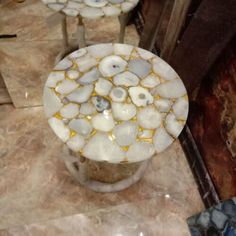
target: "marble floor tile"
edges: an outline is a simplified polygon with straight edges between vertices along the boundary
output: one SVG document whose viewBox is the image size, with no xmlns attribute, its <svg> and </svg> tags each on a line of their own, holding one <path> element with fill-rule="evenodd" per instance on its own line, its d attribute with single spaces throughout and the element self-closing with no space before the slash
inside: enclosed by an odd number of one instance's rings
<svg viewBox="0 0 236 236">
<path fill-rule="evenodd" d="M 88 236 L 98 235 L 109 236 L 162 236 L 166 235 L 171 236 L 190 236 L 190 234 L 185 219 L 195 211 L 189 204 L 185 204 L 181 201 L 163 196 L 153 198 L 133 203 L 128 203 L 102 209 L 82 214 L 78 214 L 48 221 L 36 222 L 32 224 L 19 226 L 14 227 L 0 231 L 0 236 L 28 236 L 32 235 L 37 236 L 57 236 L 62 235 L 75 236 L 79 235 Z"/>
<path fill-rule="evenodd" d="M 203 210 L 203 205 L 196 184 L 192 175 L 184 154 L 178 141 L 163 153 L 153 158 L 152 162 L 141 181 L 135 185 L 124 191 L 110 194 L 95 193 L 82 187 L 72 179 L 61 160 L 63 154 L 61 141 L 57 139 L 49 127 L 41 107 L 17 109 L 10 105 L 1 105 L 0 110 L 0 224 L 0 229 L 9 228 L 13 230 L 16 225 L 27 225 L 37 222 L 58 219 L 62 217 L 75 215 L 89 224 L 98 221 L 99 226 L 95 225 L 93 230 L 99 229 L 104 233 L 110 226 L 112 217 L 132 220 L 132 224 L 152 229 L 159 221 L 164 225 L 157 229 L 163 231 L 166 226 L 170 230 L 170 224 L 184 225 L 183 232 L 187 232 L 184 219 Z M 86 223 L 80 230 L 89 229 Z M 44 234 L 37 235 L 57 235 L 55 234 Z M 126 223 L 122 227 L 129 227 Z M 118 222 L 114 227 L 119 227 Z M 132 226 L 130 230 L 132 236 Z M 87 235 L 95 235 L 91 233 Z"/>
<path fill-rule="evenodd" d="M 44 84 L 47 78 L 48 74 L 52 69 L 54 64 L 55 57 L 59 53 L 60 49 L 61 41 L 57 40 L 57 41 L 17 42 L 8 42 L 0 43 L 0 67 L 1 73 L 13 102 L 16 107 L 35 106 L 42 105 L 42 92 Z"/>
<path fill-rule="evenodd" d="M 41 0 L 28 0 L 22 3 L 18 3 L 15 1 L 11 0 L 0 3 L 0 20 L 1 18 L 0 27 L 0 34 L 16 34 L 17 38 L 12 39 L 9 41 L 24 41 L 49 40 L 61 38 L 61 34 L 59 25 L 50 28 L 47 23 L 47 18 L 54 13 L 44 5 Z M 6 39 L 3 41 L 8 41 L 10 39 Z M 1 43 L 3 40 L 1 38 Z"/>
</svg>

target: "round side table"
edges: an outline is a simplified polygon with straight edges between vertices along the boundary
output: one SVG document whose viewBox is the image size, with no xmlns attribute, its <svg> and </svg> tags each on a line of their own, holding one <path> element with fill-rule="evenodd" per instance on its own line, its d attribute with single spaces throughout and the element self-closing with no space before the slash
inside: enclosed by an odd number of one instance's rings
<svg viewBox="0 0 236 236">
<path fill-rule="evenodd" d="M 49 76 L 45 85 L 43 98 L 44 108 L 49 124 L 57 136 L 65 143 L 65 147 L 70 151 L 70 155 L 64 158 L 65 164 L 70 172 L 82 185 L 99 192 L 108 192 L 119 191 L 128 187 L 138 181 L 143 175 L 150 159 L 156 154 L 166 149 L 178 136 L 184 127 L 188 113 L 188 98 L 184 84 L 175 71 L 163 60 L 150 52 L 134 46 L 123 44 L 99 44 L 77 50 L 70 54 L 57 64 Z M 116 165 L 128 165 L 139 162 L 139 166 L 133 175 L 114 183 L 106 183 L 88 178 L 87 171 L 87 160 Z"/>
<path fill-rule="evenodd" d="M 124 43 L 125 29 L 128 19 L 128 15 L 131 10 L 137 5 L 139 0 L 42 0 L 44 4 L 46 4 L 49 8 L 62 14 L 62 21 L 63 47 L 64 45 L 63 51 L 59 54 L 62 56 L 66 55 L 70 49 L 68 39 L 67 27 L 66 20 L 66 16 L 78 17 L 78 28 L 77 33 L 79 48 L 86 47 L 85 34 L 85 29 L 83 21 L 83 18 L 93 19 L 97 19 L 103 17 L 114 16 L 118 16 L 120 25 L 119 43 Z"/>
</svg>

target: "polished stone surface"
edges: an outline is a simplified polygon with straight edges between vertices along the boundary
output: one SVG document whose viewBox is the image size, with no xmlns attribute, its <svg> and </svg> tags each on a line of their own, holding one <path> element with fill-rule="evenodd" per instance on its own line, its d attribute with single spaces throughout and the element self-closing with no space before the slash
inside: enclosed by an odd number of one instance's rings
<svg viewBox="0 0 236 236">
<path fill-rule="evenodd" d="M 201 213 L 191 217 L 187 220 L 191 233 L 192 236 L 209 235 L 219 235 L 232 236 L 236 235 L 236 197 L 233 197 L 233 198 L 222 202 L 215 206 L 210 208 L 205 211 L 201 212 Z"/>
<path fill-rule="evenodd" d="M 58 137 L 74 152 L 94 161 L 106 161 L 110 163 L 127 163 L 144 161 L 150 158 L 156 153 L 160 153 L 170 146 L 182 131 L 188 116 L 188 99 L 187 92 L 181 79 L 171 66 L 154 54 L 146 50 L 126 44 L 110 44 L 98 44 L 80 49 L 73 52 L 60 61 L 49 75 L 45 84 L 43 100 L 44 108 L 50 126 Z M 84 111 L 89 114 L 90 106 L 94 108 L 92 113 L 84 116 Z M 79 110 L 84 105 L 82 114 Z M 84 107 L 90 104 L 89 109 Z"/>
<path fill-rule="evenodd" d="M 137 4 L 139 0 L 81 0 L 77 1 L 69 0 L 42 0 L 43 3 L 47 5 L 50 9 L 54 10 L 54 11 L 63 13 L 69 16 L 77 16 L 79 15 L 85 18 L 93 19 L 97 19 L 102 17 L 113 16 L 118 16 L 124 13 L 126 13 L 132 10 Z"/>
<path fill-rule="evenodd" d="M 61 159 L 62 154 L 62 143 L 49 128 L 41 107 L 16 109 L 9 105 L 0 106 L 0 219 L 0 229 L 7 229 L 1 231 L 0 235 L 72 235 L 77 233 L 81 235 L 94 235 L 97 230 L 105 235 L 116 235 L 120 233 L 124 235 L 137 235 L 137 232 L 141 232 L 145 235 L 166 235 L 163 231 L 171 235 L 189 235 L 185 219 L 190 216 L 203 210 L 203 205 L 194 180 L 179 142 L 175 141 L 166 151 L 153 158 L 152 163 L 141 181 L 125 191 L 109 194 L 101 194 L 90 191 L 80 186 L 72 180 Z M 130 225 L 126 224 L 129 220 Z"/>
</svg>

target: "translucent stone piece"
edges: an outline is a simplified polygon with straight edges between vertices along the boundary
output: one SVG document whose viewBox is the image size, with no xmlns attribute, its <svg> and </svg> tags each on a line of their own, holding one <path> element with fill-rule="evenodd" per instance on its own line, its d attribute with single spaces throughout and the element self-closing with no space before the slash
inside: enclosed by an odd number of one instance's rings
<svg viewBox="0 0 236 236">
<path fill-rule="evenodd" d="M 140 126 L 146 129 L 154 129 L 158 128 L 161 124 L 162 120 L 161 114 L 153 107 L 155 106 L 149 106 L 140 110 L 137 115 L 137 119 Z"/>
<path fill-rule="evenodd" d="M 76 81 L 80 82 L 79 83 L 83 85 L 90 84 L 95 81 L 99 79 L 99 72 L 97 68 L 93 68 L 92 70 L 86 73 Z"/>
<path fill-rule="evenodd" d="M 167 98 L 178 98 L 184 96 L 186 94 L 186 90 L 183 83 L 180 79 L 175 79 L 159 85 L 155 90 L 156 93 L 162 97 Z"/>
<path fill-rule="evenodd" d="M 70 133 L 70 132 L 69 128 L 66 127 L 62 120 L 58 119 L 54 117 L 53 117 L 49 119 L 48 122 L 50 126 L 58 137 L 64 142 L 65 142 L 69 139 Z"/>
<path fill-rule="evenodd" d="M 154 146 L 150 143 L 142 141 L 141 142 L 137 142 L 133 144 L 129 147 L 129 149 L 126 154 L 127 158 L 129 162 L 137 162 L 151 158 L 154 155 L 155 151 Z"/>
<path fill-rule="evenodd" d="M 85 143 L 85 140 L 83 136 L 76 134 L 78 135 L 76 135 L 68 140 L 66 144 L 67 144 L 70 149 L 75 152 L 77 152 L 81 151 L 81 150 L 83 147 Z"/>
<path fill-rule="evenodd" d="M 146 106 L 153 103 L 154 98 L 153 97 L 148 91 L 147 89 L 140 87 L 130 87 L 128 91 L 131 98 L 134 104 L 138 106 Z"/>
<path fill-rule="evenodd" d="M 78 87 L 77 83 L 74 81 L 67 80 L 63 80 L 60 84 L 59 83 L 55 90 L 59 93 L 62 94 L 67 94 L 71 92 Z"/>
<path fill-rule="evenodd" d="M 139 132 L 138 137 L 140 138 L 144 138 L 144 139 L 148 138 L 152 138 L 153 134 L 153 131 L 151 130 L 142 130 L 140 131 Z"/>
<path fill-rule="evenodd" d="M 99 69 L 103 76 L 108 77 L 113 76 L 124 71 L 127 64 L 127 62 L 120 57 L 115 55 L 111 55 L 113 56 L 110 56 L 103 58 L 99 65 Z"/>
<path fill-rule="evenodd" d="M 78 78 L 80 74 L 77 70 L 69 70 L 66 72 L 68 77 L 69 78 L 73 80 Z"/>
<path fill-rule="evenodd" d="M 60 113 L 62 117 L 70 119 L 71 118 L 75 117 L 79 112 L 79 108 L 77 104 L 69 103 L 70 104 L 66 104 L 62 109 L 61 107 Z"/>
<path fill-rule="evenodd" d="M 67 6 L 67 8 L 71 8 L 76 10 L 79 11 L 86 6 L 84 3 L 73 1 L 68 1 Z"/>
<path fill-rule="evenodd" d="M 222 230 L 223 230 L 226 224 L 228 224 L 225 222 L 229 222 L 229 218 L 222 212 L 216 209 L 214 209 L 213 211 L 212 209 L 211 218 L 212 223 L 211 224 L 215 225 L 217 229 Z"/>
<path fill-rule="evenodd" d="M 160 81 L 158 77 L 154 75 L 150 75 L 148 76 L 142 80 L 141 81 L 141 85 L 148 88 L 153 88 L 160 84 Z"/>
<path fill-rule="evenodd" d="M 174 140 L 166 131 L 164 128 L 158 128 L 155 133 L 154 137 L 153 138 L 153 142 L 156 152 L 159 153 L 165 150 Z"/>
<path fill-rule="evenodd" d="M 125 2 L 121 4 L 121 8 L 123 12 L 128 12 L 134 8 L 134 4 L 130 2 Z"/>
<path fill-rule="evenodd" d="M 107 99 L 101 96 L 95 96 L 93 97 L 92 98 L 92 103 L 93 103 L 95 107 L 98 112 L 104 112 L 102 111 L 107 110 L 111 108 L 110 101 Z"/>
<path fill-rule="evenodd" d="M 133 118 L 136 114 L 136 108 L 133 104 L 123 103 L 119 103 L 113 102 L 112 105 L 112 111 L 115 119 L 125 121 L 127 121 Z"/>
<path fill-rule="evenodd" d="M 169 109 L 170 111 L 172 105 L 172 101 L 168 99 L 157 99 L 159 100 L 154 101 L 154 103 L 157 108 L 160 112 L 169 112 Z"/>
<path fill-rule="evenodd" d="M 95 134 L 88 142 L 86 146 L 84 147 L 83 151 L 83 155 L 93 160 L 98 161 L 107 161 L 110 163 L 117 163 L 121 162 L 124 158 L 124 153 L 122 149 L 114 142 L 110 140 L 108 135 L 104 133 L 100 133 Z"/>
<path fill-rule="evenodd" d="M 96 112 L 96 110 L 94 106 L 91 102 L 86 102 L 88 103 L 82 103 L 80 107 L 80 113 L 84 115 L 90 115 Z"/>
<path fill-rule="evenodd" d="M 84 3 L 88 5 L 88 6 L 95 7 L 99 7 L 97 8 L 103 7 L 109 2 L 106 0 L 84 0 Z"/>
<path fill-rule="evenodd" d="M 173 70 L 173 68 L 168 65 L 165 61 L 158 57 L 155 57 L 155 59 L 153 59 L 153 68 L 154 72 L 160 76 L 162 78 L 166 80 L 173 80 L 179 78 L 178 74 Z"/>
<path fill-rule="evenodd" d="M 145 78 L 151 71 L 152 66 L 151 65 L 150 63 L 145 60 L 141 59 L 135 59 L 130 61 L 128 67 L 129 71 L 133 72 L 135 74 L 141 78 Z"/>
<path fill-rule="evenodd" d="M 120 86 L 125 86 L 127 87 L 134 86 L 138 85 L 139 82 L 139 78 L 134 74 L 128 71 L 126 71 L 124 72 L 119 74 L 115 76 L 114 75 L 113 81 L 115 85 Z"/>
<path fill-rule="evenodd" d="M 120 15 L 121 11 L 121 9 L 117 7 L 113 6 L 105 6 L 107 7 L 103 7 L 103 10 L 106 16 L 116 16 Z"/>
<path fill-rule="evenodd" d="M 79 69 L 81 72 L 85 72 L 95 66 L 97 63 L 96 59 L 94 58 L 88 54 L 84 56 L 77 59 L 76 60 L 77 66 L 78 64 Z"/>
<path fill-rule="evenodd" d="M 139 54 L 144 60 L 148 60 L 154 57 L 155 55 L 152 53 L 146 50 L 139 48 L 137 48 L 137 50 Z"/>
<path fill-rule="evenodd" d="M 65 72 L 63 71 L 60 71 L 56 72 L 51 72 L 48 77 L 48 79 L 46 83 L 47 88 L 48 87 L 55 88 L 58 82 L 63 81 L 61 80 L 65 79 Z"/>
<path fill-rule="evenodd" d="M 135 4 L 138 4 L 139 0 L 129 0 L 129 2 L 131 2 Z"/>
<path fill-rule="evenodd" d="M 55 11 L 59 11 L 63 9 L 64 8 L 64 4 L 55 3 L 51 3 L 47 5 L 49 6 L 48 7 Z"/>
<path fill-rule="evenodd" d="M 87 47 L 88 52 L 94 57 L 96 58 L 100 58 L 111 55 L 113 52 L 113 48 L 112 44 L 97 44 L 95 45 L 94 45 Z"/>
<path fill-rule="evenodd" d="M 66 15 L 71 16 L 77 16 L 79 13 L 79 11 L 73 8 L 67 8 L 69 7 L 65 8 L 62 10 Z"/>
<path fill-rule="evenodd" d="M 175 116 L 173 113 L 171 113 L 166 116 L 165 125 L 166 130 L 173 136 L 176 138 L 178 137 L 181 132 L 183 128 L 183 125 L 175 119 L 177 118 Z"/>
<path fill-rule="evenodd" d="M 105 96 L 109 94 L 112 87 L 112 83 L 105 79 L 101 78 L 100 77 L 98 81 L 95 85 L 95 90 L 98 95 Z"/>
<path fill-rule="evenodd" d="M 66 97 L 72 102 L 83 103 L 87 101 L 88 101 L 89 98 L 93 90 L 93 85 L 85 85 L 87 86 L 80 87 L 75 90 Z"/>
<path fill-rule="evenodd" d="M 42 0 L 44 4 L 45 3 L 46 4 L 55 3 L 58 1 L 56 0 Z"/>
<path fill-rule="evenodd" d="M 89 121 L 85 119 L 74 119 L 70 121 L 69 126 L 71 129 L 75 131 L 79 134 L 80 134 L 85 137 L 89 136 L 89 135 L 91 132 L 93 128 L 92 127 Z"/>
<path fill-rule="evenodd" d="M 114 4 L 118 4 L 124 2 L 124 0 L 107 0 L 111 3 Z"/>
<path fill-rule="evenodd" d="M 114 51 L 116 55 L 129 56 L 130 56 L 132 51 L 134 47 L 130 45 L 122 44 L 114 44 Z"/>
<path fill-rule="evenodd" d="M 46 87 L 44 89 L 43 99 L 44 103 L 44 110 L 47 117 L 51 117 L 52 116 L 56 113 L 61 109 L 63 105 L 59 97 L 50 89 Z"/>
<path fill-rule="evenodd" d="M 110 96 L 112 100 L 112 101 L 117 102 L 122 102 L 126 100 L 127 96 L 127 91 L 121 87 L 114 87 L 111 91 Z"/>
<path fill-rule="evenodd" d="M 94 19 L 102 17 L 104 15 L 103 11 L 99 8 L 91 7 L 86 7 L 82 9 L 81 9 L 80 13 L 82 17 L 88 18 L 90 19 Z"/>
<path fill-rule="evenodd" d="M 65 58 L 59 62 L 54 68 L 54 70 L 65 70 L 69 68 L 73 65 L 72 61 L 67 58 Z"/>
<path fill-rule="evenodd" d="M 123 124 L 118 125 L 114 128 L 113 133 L 115 137 L 116 142 L 121 146 L 128 146 L 135 142 L 138 132 L 138 127 L 137 123 L 132 122 L 128 121 L 126 122 L 121 123 Z"/>
<path fill-rule="evenodd" d="M 85 48 L 81 48 L 81 49 L 75 51 L 68 56 L 69 58 L 74 59 L 79 58 L 85 55 L 87 52 Z"/>
<path fill-rule="evenodd" d="M 185 98 L 182 97 L 178 99 L 177 100 L 174 104 L 172 108 L 173 108 L 173 111 L 177 119 L 186 120 L 188 115 L 188 111 L 189 107 L 188 102 Z"/>
<path fill-rule="evenodd" d="M 107 132 L 111 131 L 114 127 L 115 125 L 114 120 L 112 114 L 108 111 L 103 111 L 105 112 L 95 115 L 92 119 L 92 124 L 94 128 L 95 129 L 100 131 Z"/>
</svg>

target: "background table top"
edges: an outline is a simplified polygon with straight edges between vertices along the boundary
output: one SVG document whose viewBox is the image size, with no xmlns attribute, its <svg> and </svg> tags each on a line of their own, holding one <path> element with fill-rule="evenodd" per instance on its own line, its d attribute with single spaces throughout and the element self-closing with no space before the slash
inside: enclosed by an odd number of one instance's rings
<svg viewBox="0 0 236 236">
<path fill-rule="evenodd" d="M 165 61 L 148 51 L 127 44 L 98 44 L 75 51 L 58 63 L 50 74 L 44 88 L 44 107 L 49 124 L 58 137 L 72 150 L 80 153 L 87 158 L 98 161 L 107 161 L 111 163 L 138 162 L 145 160 L 166 149 L 178 136 L 184 127 L 188 113 L 188 97 L 183 83 L 177 74 Z"/>
<path fill-rule="evenodd" d="M 42 0 L 44 4 L 45 4 L 50 8 L 55 11 L 59 11 L 69 16 L 75 16 L 80 15 L 85 18 L 87 18 L 94 19 L 106 16 L 117 16 L 123 13 L 129 12 L 131 10 L 136 6 L 139 0 Z"/>
</svg>

